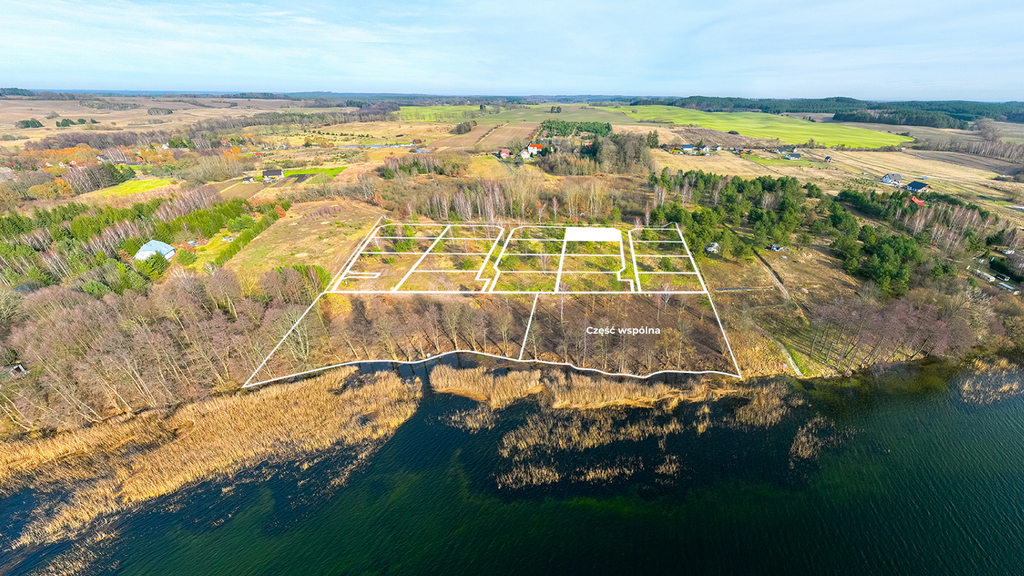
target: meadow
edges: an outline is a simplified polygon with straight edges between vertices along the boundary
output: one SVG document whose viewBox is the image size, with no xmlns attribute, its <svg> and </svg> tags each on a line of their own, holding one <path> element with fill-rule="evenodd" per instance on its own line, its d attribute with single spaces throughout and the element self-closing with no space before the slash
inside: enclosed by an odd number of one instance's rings
<svg viewBox="0 0 1024 576">
<path fill-rule="evenodd" d="M 661 121 L 684 125 L 695 125 L 726 132 L 735 131 L 742 135 L 759 138 L 776 139 L 792 144 L 803 144 L 812 139 L 817 143 L 829 146 L 846 145 L 844 146 L 874 148 L 897 145 L 910 139 L 902 136 L 838 124 L 813 122 L 769 114 L 749 112 L 731 113 L 712 113 L 670 106 L 625 106 L 599 108 L 609 113 L 622 114 L 637 120 Z"/>
<path fill-rule="evenodd" d="M 284 176 L 309 175 L 324 174 L 331 178 L 335 177 L 347 168 L 347 166 L 338 166 L 340 167 L 320 168 L 311 168 L 301 169 L 285 170 Z"/>
<path fill-rule="evenodd" d="M 113 197 L 128 196 L 156 189 L 161 187 L 173 185 L 174 180 L 167 178 L 162 179 L 130 180 L 114 186 L 98 190 L 82 195 L 83 198 L 88 197 Z"/>
<path fill-rule="evenodd" d="M 460 122 L 466 119 L 469 114 L 475 112 L 480 112 L 479 105 L 438 105 L 434 106 L 402 106 L 398 114 L 400 119 L 404 121 L 452 122 Z"/>
</svg>

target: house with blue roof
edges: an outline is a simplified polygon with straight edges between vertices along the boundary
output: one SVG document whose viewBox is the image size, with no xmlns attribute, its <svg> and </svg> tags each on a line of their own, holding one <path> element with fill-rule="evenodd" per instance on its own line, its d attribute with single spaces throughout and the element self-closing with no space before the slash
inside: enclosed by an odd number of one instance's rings
<svg viewBox="0 0 1024 576">
<path fill-rule="evenodd" d="M 165 260 L 169 261 L 175 256 L 175 249 L 171 246 L 163 242 L 156 240 L 150 240 L 139 249 L 134 256 L 134 260 L 141 261 L 146 260 L 152 256 L 158 254 L 162 256 Z"/>
</svg>

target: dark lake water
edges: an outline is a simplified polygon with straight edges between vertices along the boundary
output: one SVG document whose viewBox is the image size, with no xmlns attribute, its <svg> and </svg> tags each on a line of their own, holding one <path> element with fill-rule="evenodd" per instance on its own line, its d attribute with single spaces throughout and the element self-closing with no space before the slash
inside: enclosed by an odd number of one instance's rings
<svg viewBox="0 0 1024 576">
<path fill-rule="evenodd" d="M 280 466 L 253 471 L 230 485 L 208 483 L 137 512 L 119 526 L 119 537 L 105 543 L 88 572 L 132 575 L 531 574 L 1024 574 L 1024 398 L 1018 395 L 979 407 L 962 401 L 956 387 L 928 382 L 889 393 L 868 393 L 856 388 L 808 392 L 809 404 L 793 407 L 779 424 L 766 428 L 728 424 L 735 406 L 724 400 L 707 417 L 711 425 L 700 434 L 694 427 L 695 407 L 683 405 L 669 413 L 638 409 L 616 413 L 613 430 L 643 427 L 660 430 L 583 449 L 550 446 L 515 460 L 498 452 L 507 434 L 542 417 L 552 426 L 597 426 L 525 401 L 499 414 L 495 428 L 474 433 L 449 425 L 451 413 L 473 409 L 473 402 L 449 396 L 428 396 L 417 414 L 341 487 L 329 485 L 347 461 L 343 452 L 306 467 Z M 561 467 L 565 471 L 619 466 L 632 472 L 602 480 L 572 480 L 570 471 L 554 484 L 513 489 L 498 487 L 501 476 L 523 464 Z M 795 435 L 810 422 L 819 422 L 824 446 L 814 459 L 794 459 L 791 452 Z M 30 573 L 49 553 L 32 560 L 23 558 L 10 574 Z M 671 459 L 677 466 L 673 475 L 658 467 Z M 667 433 L 674 418 L 688 426 Z"/>
</svg>

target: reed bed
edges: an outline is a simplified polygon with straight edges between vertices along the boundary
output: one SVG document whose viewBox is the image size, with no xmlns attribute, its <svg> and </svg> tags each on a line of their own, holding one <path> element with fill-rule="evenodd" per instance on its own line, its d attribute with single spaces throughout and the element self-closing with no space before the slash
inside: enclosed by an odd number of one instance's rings
<svg viewBox="0 0 1024 576">
<path fill-rule="evenodd" d="M 495 376 L 483 367 L 458 370 L 445 365 L 438 365 L 430 374 L 431 385 L 434 391 L 461 395 L 485 403 L 495 410 L 505 408 L 520 399 L 532 394 L 543 393 L 544 389 L 540 381 L 541 372 L 537 370 L 529 371 L 513 371 L 501 376 Z"/>
<path fill-rule="evenodd" d="M 998 358 L 989 360 L 979 359 L 973 360 L 970 366 L 970 373 L 961 380 L 959 387 L 962 400 L 966 403 L 978 406 L 986 405 L 1018 395 L 1023 391 L 1020 384 L 1021 371 L 1020 367 L 1004 358 Z"/>
<path fill-rule="evenodd" d="M 526 396 L 540 394 L 552 399 L 552 407 L 563 409 L 598 409 L 615 406 L 650 407 L 667 400 L 678 402 L 699 402 L 718 399 L 735 394 L 740 389 L 723 380 L 699 380 L 684 388 L 677 388 L 660 383 L 651 384 L 641 380 L 616 380 L 590 377 L 555 369 L 541 376 L 541 370 L 512 371 L 498 377 L 483 367 L 459 370 L 443 365 L 435 367 L 429 378 L 434 391 L 464 396 L 486 404 L 497 411 Z"/>
<path fill-rule="evenodd" d="M 198 481 L 231 474 L 260 462 L 293 459 L 339 444 L 372 447 L 378 445 L 414 413 L 420 398 L 421 384 L 387 373 L 356 377 L 354 368 L 344 368 L 298 384 L 265 387 L 251 393 L 220 397 L 182 407 L 170 415 L 149 414 L 126 421 L 100 425 L 46 439 L 8 443 L 0 456 L 0 490 L 7 492 L 25 485 L 43 489 L 62 487 L 72 490 L 69 500 L 55 506 L 40 506 L 34 520 L 15 543 L 19 546 L 73 537 L 99 517 L 172 492 Z"/>
<path fill-rule="evenodd" d="M 775 383 L 753 389 L 751 402 L 736 410 L 735 419 L 737 423 L 750 426 L 767 428 L 779 423 L 790 410 L 785 401 L 789 393 L 788 388 L 782 384 Z"/>
</svg>

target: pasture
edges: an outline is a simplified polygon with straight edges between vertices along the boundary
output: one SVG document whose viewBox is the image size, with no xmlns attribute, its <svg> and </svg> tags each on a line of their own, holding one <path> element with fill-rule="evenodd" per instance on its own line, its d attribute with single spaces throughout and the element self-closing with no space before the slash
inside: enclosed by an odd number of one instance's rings
<svg viewBox="0 0 1024 576">
<path fill-rule="evenodd" d="M 792 144 L 803 144 L 812 139 L 818 143 L 833 146 L 839 145 L 874 148 L 900 144 L 911 139 L 906 137 L 838 124 L 813 122 L 782 116 L 751 112 L 729 113 L 712 113 L 669 106 L 622 106 L 599 108 L 610 113 L 626 115 L 639 120 L 671 122 L 675 124 L 700 126 L 725 132 L 735 131 L 742 135 L 758 138 L 775 139 Z"/>
<path fill-rule="evenodd" d="M 114 186 L 98 190 L 82 195 L 82 199 L 91 198 L 123 197 L 150 191 L 159 188 L 172 185 L 175 181 L 166 177 L 162 179 L 130 180 Z"/>
</svg>

